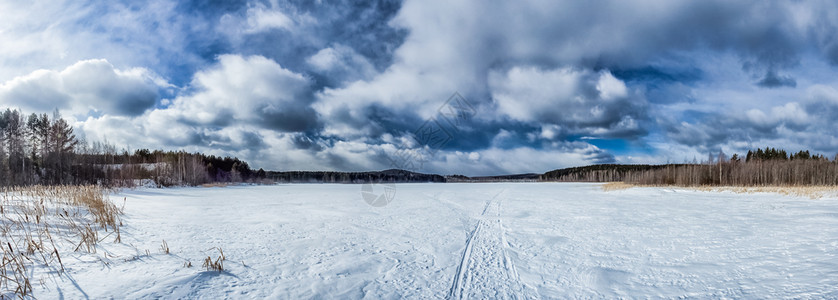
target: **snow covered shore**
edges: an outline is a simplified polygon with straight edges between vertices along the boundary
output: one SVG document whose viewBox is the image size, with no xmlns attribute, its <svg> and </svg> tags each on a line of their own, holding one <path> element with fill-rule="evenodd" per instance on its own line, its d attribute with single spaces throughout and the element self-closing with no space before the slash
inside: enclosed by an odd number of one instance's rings
<svg viewBox="0 0 838 300">
<path fill-rule="evenodd" d="M 100 243 L 102 259 L 91 259 L 91 255 L 73 255 L 65 260 L 66 275 L 33 285 L 36 298 L 290 298 L 612 298 L 616 297 L 779 298 L 838 298 L 838 198 L 813 199 L 772 194 L 742 194 L 659 188 L 636 188 L 604 192 L 599 184 L 549 183 L 464 183 L 460 184 L 397 184 L 394 201 L 380 208 L 370 206 L 361 198 L 359 185 L 318 184 L 127 190 L 110 198 L 126 200 L 122 244 Z M 205 257 L 219 257 L 223 248 L 225 272 L 208 271 L 200 266 Z M 161 249 L 164 239 L 169 248 L 168 255 Z"/>
</svg>

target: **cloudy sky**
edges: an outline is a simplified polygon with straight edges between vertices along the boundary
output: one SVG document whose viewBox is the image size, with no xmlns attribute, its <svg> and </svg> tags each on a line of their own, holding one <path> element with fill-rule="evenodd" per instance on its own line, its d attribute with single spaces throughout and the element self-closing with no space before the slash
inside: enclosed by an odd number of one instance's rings
<svg viewBox="0 0 838 300">
<path fill-rule="evenodd" d="M 0 0 L 0 104 L 29 113 L 59 110 L 88 141 L 105 141 L 126 149 L 149 148 L 176 149 L 237 156 L 268 170 L 378 170 L 392 167 L 392 157 L 415 152 L 421 163 L 411 165 L 416 171 L 472 175 L 547 171 L 555 168 L 600 163 L 659 163 L 701 160 L 721 150 L 729 154 L 767 146 L 811 150 L 833 156 L 838 147 L 838 59 L 838 4 L 834 1 L 433 1 L 180 1 L 158 0 L 124 1 Z M 449 132 L 450 141 L 438 146 L 417 143 L 416 132 L 428 121 L 441 121 L 439 109 L 457 92 L 473 109 Z"/>
</svg>

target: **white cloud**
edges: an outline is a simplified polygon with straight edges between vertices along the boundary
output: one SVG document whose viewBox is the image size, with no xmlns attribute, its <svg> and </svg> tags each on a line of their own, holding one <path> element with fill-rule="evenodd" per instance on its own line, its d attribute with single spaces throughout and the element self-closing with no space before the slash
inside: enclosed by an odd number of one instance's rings
<svg viewBox="0 0 838 300">
<path fill-rule="evenodd" d="M 823 85 L 813 85 L 807 89 L 807 104 L 825 103 L 831 105 L 838 106 L 838 90 L 831 86 Z"/>
<path fill-rule="evenodd" d="M 292 139 L 297 134 L 291 132 L 308 130 L 317 123 L 317 117 L 308 106 L 311 100 L 310 80 L 306 77 L 283 68 L 272 60 L 259 56 L 244 57 L 236 55 L 219 56 L 217 64 L 196 74 L 189 88 L 190 92 L 170 100 L 169 106 L 151 109 L 138 116 L 120 116 L 109 114 L 89 117 L 75 124 L 89 140 L 107 141 L 123 147 L 177 148 L 219 155 L 235 155 L 247 160 L 252 160 L 253 165 L 279 167 L 277 160 L 266 160 L 273 154 L 261 152 L 268 146 L 284 147 L 283 155 L 304 152 L 304 149 L 294 153 Z M 87 68 L 67 68 L 73 72 L 87 72 Z"/>
<path fill-rule="evenodd" d="M 106 60 L 85 60 L 76 63 L 61 71 L 39 70 L 0 84 L 0 103 L 33 112 L 47 112 L 57 108 L 72 116 L 83 119 L 89 114 L 138 115 L 155 105 L 158 98 L 158 89 L 170 87 L 166 82 L 145 68 L 135 68 L 124 70 L 117 69 Z"/>
<path fill-rule="evenodd" d="M 514 67 L 506 72 L 492 71 L 489 75 L 489 88 L 498 106 L 497 115 L 519 121 L 541 124 L 543 136 L 554 138 L 561 135 L 554 129 L 563 128 L 562 134 L 591 134 L 603 136 L 620 135 L 640 130 L 636 120 L 642 114 L 641 110 L 646 103 L 642 98 L 631 97 L 624 83 L 606 71 L 598 72 L 582 69 L 564 68 L 549 70 L 544 70 L 532 67 Z M 545 130 L 546 124 L 559 125 Z"/>
<path fill-rule="evenodd" d="M 765 129 L 772 129 L 781 126 L 785 126 L 800 129 L 805 127 L 814 121 L 800 105 L 796 102 L 790 102 L 780 106 L 771 107 L 769 114 L 759 109 L 751 109 L 745 112 L 745 116 L 744 120 L 751 125 Z"/>
<path fill-rule="evenodd" d="M 499 148 L 494 147 L 471 152 L 449 151 L 442 151 L 432 158 L 418 171 L 442 174 L 460 174 L 469 176 L 482 175 L 491 175 L 525 173 L 540 173 L 560 168 L 601 163 L 603 151 L 595 146 L 584 143 L 562 143 L 559 147 L 538 149 L 529 147 Z"/>
<path fill-rule="evenodd" d="M 294 25 L 294 21 L 284 13 L 274 8 L 268 8 L 263 5 L 259 5 L 248 8 L 247 13 L 247 24 L 248 26 L 245 31 L 247 33 L 257 33 L 274 29 L 289 29 Z"/>
<path fill-rule="evenodd" d="M 307 58 L 306 61 L 315 71 L 326 74 L 331 78 L 343 81 L 346 80 L 351 82 L 369 79 L 376 74 L 375 67 L 364 57 L 359 54 L 351 48 L 340 44 L 335 44 L 333 46 L 319 50 L 317 53 Z"/>
<path fill-rule="evenodd" d="M 534 68 L 520 68 L 516 67 L 505 73 L 494 71 L 489 74 L 489 84 L 493 93 L 493 97 L 498 104 L 498 113 L 515 119 L 528 122 L 543 121 L 559 121 L 559 113 L 567 108 L 563 104 L 570 104 L 574 102 L 584 102 L 585 98 L 580 98 L 579 91 L 579 86 L 583 76 L 590 75 L 583 72 L 579 72 L 568 68 L 544 71 Z"/>
<path fill-rule="evenodd" d="M 324 133 L 351 139 L 370 137 L 375 137 L 380 130 L 368 114 L 370 107 L 375 106 L 384 108 L 385 112 L 391 112 L 394 119 L 404 115 L 418 115 L 423 119 L 427 119 L 435 115 L 439 107 L 461 86 L 458 80 L 451 80 L 437 74 L 418 74 L 407 68 L 396 66 L 368 81 L 357 81 L 349 84 L 343 88 L 327 88 L 317 94 L 317 100 L 312 107 L 328 122 L 324 124 Z"/>
<path fill-rule="evenodd" d="M 237 55 L 221 55 L 217 65 L 209 69 L 197 73 L 192 81 L 191 88 L 195 90 L 194 94 L 179 97 L 173 100 L 167 109 L 177 115 L 176 119 L 206 126 L 223 126 L 238 122 L 284 131 L 300 131 L 308 129 L 317 122 L 316 117 L 308 106 L 311 100 L 310 82 L 308 78 L 283 68 L 274 61 L 261 56 L 242 57 Z"/>
<path fill-rule="evenodd" d="M 600 98 L 606 101 L 622 99 L 628 96 L 628 90 L 624 82 L 616 78 L 609 72 L 605 71 L 600 72 L 600 76 L 595 88 L 600 92 Z"/>
<path fill-rule="evenodd" d="M 41 69 L 58 69 L 76 62 L 93 58 L 103 58 L 122 69 L 128 66 L 142 66 L 164 74 L 174 68 L 201 63 L 201 57 L 188 49 L 196 31 L 212 30 L 208 23 L 215 20 L 206 20 L 178 12 L 179 1 L 171 0 L 151 0 L 139 5 L 114 1 L 91 3 L 67 0 L 35 0 L 24 2 L 0 2 L 0 43 L 5 49 L 0 57 L 0 81 L 5 81 Z"/>
</svg>

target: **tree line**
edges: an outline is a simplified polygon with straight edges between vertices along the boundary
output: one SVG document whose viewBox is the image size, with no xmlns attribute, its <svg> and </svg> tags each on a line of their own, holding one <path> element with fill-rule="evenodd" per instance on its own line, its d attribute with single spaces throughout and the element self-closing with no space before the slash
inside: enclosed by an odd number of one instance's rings
<svg viewBox="0 0 838 300">
<path fill-rule="evenodd" d="M 391 169 L 382 171 L 358 172 L 315 171 L 297 171 L 275 172 L 267 172 L 266 176 L 271 182 L 294 183 L 396 183 L 419 182 L 446 182 L 446 178 L 440 175 L 432 174 L 426 174 L 397 169 Z"/>
<path fill-rule="evenodd" d="M 26 115 L 19 110 L 6 109 L 0 113 L 0 186 L 95 184 L 110 186 L 131 186 L 148 180 L 159 186 L 184 185 L 195 185 L 214 182 L 238 182 L 263 180 L 267 173 L 261 169 L 255 171 L 245 162 L 233 157 L 221 157 L 181 151 L 167 151 L 142 149 L 131 152 L 124 150 L 118 151 L 115 146 L 99 142 L 88 143 L 77 138 L 71 125 L 62 118 L 58 110 L 51 114 L 34 114 Z"/>
<path fill-rule="evenodd" d="M 4 185 L 28 185 L 40 183 L 53 184 L 64 184 L 71 183 L 73 171 L 72 164 L 73 152 L 78 143 L 71 126 L 56 111 L 51 118 L 46 114 L 33 114 L 26 116 L 18 110 L 7 109 L 0 114 L 0 182 Z"/>
<path fill-rule="evenodd" d="M 545 181 L 561 181 L 622 182 L 635 184 L 692 186 L 707 185 L 756 186 L 776 185 L 781 186 L 826 185 L 838 185 L 838 155 L 833 161 L 820 154 L 812 154 L 807 150 L 790 154 L 783 149 L 766 148 L 748 151 L 744 160 L 736 154 L 727 159 L 721 152 L 716 160 L 710 159 L 702 163 L 653 165 L 599 165 L 557 170 L 546 173 L 540 178 Z"/>
<path fill-rule="evenodd" d="M 816 154 L 812 155 L 808 150 L 802 150 L 796 153 L 789 155 L 785 150 L 765 147 L 765 150 L 761 149 L 755 150 L 757 151 L 749 150 L 746 156 L 746 163 L 755 160 L 763 161 L 770 160 L 822 160 L 820 161 L 828 160 L 828 158 L 821 154 Z M 736 154 L 730 159 L 738 161 L 741 159 Z"/>
<path fill-rule="evenodd" d="M 602 182 L 623 181 L 629 174 L 660 169 L 669 166 L 678 166 L 676 165 L 632 165 L 610 164 L 601 164 L 579 167 L 575 167 L 555 170 L 544 173 L 539 178 L 540 181 L 557 181 L 580 182 Z"/>
</svg>

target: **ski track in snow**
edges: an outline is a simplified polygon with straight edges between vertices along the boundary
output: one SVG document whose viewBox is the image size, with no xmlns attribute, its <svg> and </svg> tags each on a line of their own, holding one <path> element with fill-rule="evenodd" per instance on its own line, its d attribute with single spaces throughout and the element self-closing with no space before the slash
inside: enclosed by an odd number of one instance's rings
<svg viewBox="0 0 838 300">
<path fill-rule="evenodd" d="M 524 298 L 531 299 L 534 295 L 525 296 L 524 289 L 514 265 L 507 252 L 507 244 L 501 217 L 501 210 L 503 198 L 498 198 L 506 191 L 505 189 L 488 199 L 475 227 L 469 234 L 447 298 L 452 299 L 520 299 Z"/>
</svg>

